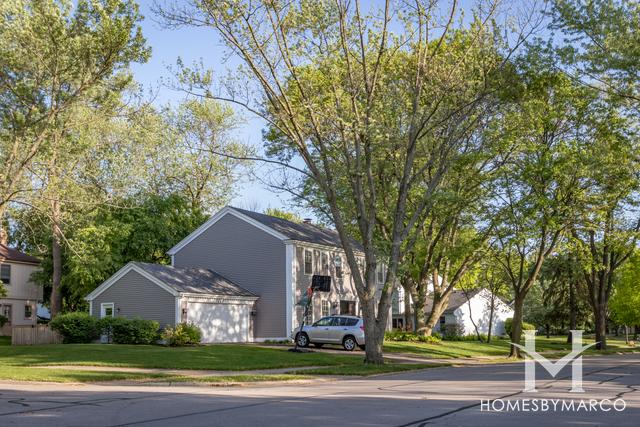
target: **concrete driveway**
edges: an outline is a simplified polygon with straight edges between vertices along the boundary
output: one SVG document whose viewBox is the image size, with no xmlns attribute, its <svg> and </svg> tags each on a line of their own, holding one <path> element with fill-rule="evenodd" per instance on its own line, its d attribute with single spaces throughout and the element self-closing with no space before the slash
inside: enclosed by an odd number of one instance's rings
<svg viewBox="0 0 640 427">
<path fill-rule="evenodd" d="M 403 374 L 320 382 L 316 384 L 239 387 L 168 387 L 0 383 L 0 425 L 37 426 L 224 426 L 271 426 L 294 425 L 317 426 L 408 426 L 431 425 L 466 426 L 492 426 L 599 425 L 640 426 L 640 354 L 584 358 L 584 393 L 567 393 L 570 386 L 570 368 L 565 368 L 555 380 L 538 370 L 538 393 L 522 393 L 524 370 L 522 363 L 510 364 L 438 368 Z M 527 399 L 573 401 L 578 409 L 580 402 L 623 399 L 627 408 L 620 412 L 605 404 L 604 411 L 597 409 L 533 412 L 530 401 L 525 412 L 524 407 L 506 412 L 486 411 L 481 406 L 481 399 L 499 399 L 493 402 L 523 402 Z"/>
</svg>

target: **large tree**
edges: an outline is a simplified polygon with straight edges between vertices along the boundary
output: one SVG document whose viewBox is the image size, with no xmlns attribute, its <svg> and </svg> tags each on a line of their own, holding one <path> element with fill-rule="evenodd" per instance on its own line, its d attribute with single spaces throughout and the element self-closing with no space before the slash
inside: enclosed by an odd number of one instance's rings
<svg viewBox="0 0 640 427">
<path fill-rule="evenodd" d="M 100 104 L 105 97 L 128 86 L 129 80 L 123 72 L 133 61 L 145 61 L 149 54 L 137 23 L 140 18 L 136 4 L 129 0 L 116 1 L 82 0 L 76 2 L 48 0 L 43 1 L 15 0 L 0 3 L 0 147 L 0 162 L 3 166 L 0 172 L 0 222 L 4 225 L 4 214 L 11 203 L 29 201 L 34 182 L 28 175 L 33 162 L 47 150 L 56 151 L 60 141 L 65 138 L 68 130 L 68 118 L 78 106 Z M 0 226 L 0 242 L 6 240 L 6 230 Z"/>
<path fill-rule="evenodd" d="M 516 343 L 520 340 L 524 300 L 527 294 L 536 281 L 546 258 L 554 251 L 561 239 L 568 231 L 582 202 L 582 194 L 584 190 L 582 152 L 589 140 L 584 138 L 582 130 L 591 119 L 589 106 L 594 97 L 589 91 L 575 84 L 563 74 L 555 70 L 544 50 L 538 46 L 531 46 L 529 52 L 520 61 L 522 92 L 511 113 L 506 115 L 499 132 L 506 138 L 513 139 L 519 148 L 501 177 L 501 192 L 496 200 L 503 208 L 494 243 L 498 260 L 504 269 L 512 288 L 514 300 L 514 313 L 511 340 Z M 519 356 L 518 347 L 511 346 L 511 357 Z"/>
<path fill-rule="evenodd" d="M 320 2 L 300 1 L 286 2 L 233 0 L 179 3 L 160 11 L 169 25 L 210 26 L 242 64 L 238 76 L 212 88 L 211 74 L 185 71 L 182 75 L 185 89 L 205 96 L 233 102 L 260 116 L 277 134 L 278 147 L 270 146 L 270 152 L 278 155 L 273 161 L 294 169 L 316 186 L 327 214 L 340 236 L 362 308 L 367 342 L 365 362 L 382 363 L 382 345 L 392 294 L 407 241 L 419 221 L 431 207 L 432 196 L 450 165 L 450 157 L 458 155 L 467 141 L 467 118 L 481 111 L 494 74 L 503 62 L 496 48 L 496 37 L 489 23 L 496 12 L 490 3 L 477 8 L 471 20 L 459 20 L 459 7 L 455 1 L 443 14 L 438 2 L 418 1 L 410 9 L 389 2 L 363 10 L 359 2 Z M 389 267 L 382 289 L 377 286 L 376 269 L 381 261 Z M 360 269 L 352 237 L 361 241 L 364 254 L 364 268 Z"/>
<path fill-rule="evenodd" d="M 553 29 L 559 29 L 564 36 L 559 45 L 559 51 L 569 74 L 585 84 L 603 91 L 610 95 L 625 98 L 637 109 L 640 104 L 640 82 L 638 78 L 640 71 L 640 3 L 634 0 L 593 0 L 586 2 L 579 0 L 553 0 L 552 5 Z"/>
<path fill-rule="evenodd" d="M 577 247 L 576 253 L 583 266 L 584 278 L 589 290 L 589 300 L 595 317 L 597 349 L 606 349 L 606 341 L 608 305 L 614 285 L 617 270 L 624 265 L 635 250 L 640 236 L 640 215 L 637 210 L 640 205 L 640 179 L 637 156 L 640 141 L 636 131 L 637 125 L 635 121 L 621 115 L 617 105 L 606 98 L 597 107 L 598 115 L 592 122 L 593 143 L 586 147 L 583 154 L 587 162 L 588 170 L 589 188 L 586 207 L 572 228 L 572 236 Z"/>
</svg>

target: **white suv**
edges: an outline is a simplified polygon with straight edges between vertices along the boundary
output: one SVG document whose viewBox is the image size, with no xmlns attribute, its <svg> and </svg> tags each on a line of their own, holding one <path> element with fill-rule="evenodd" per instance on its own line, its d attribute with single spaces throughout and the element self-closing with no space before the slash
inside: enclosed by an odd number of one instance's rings
<svg viewBox="0 0 640 427">
<path fill-rule="evenodd" d="M 357 316 L 336 315 L 322 318 L 311 325 L 305 325 L 301 332 L 297 327 L 293 334 L 296 342 L 299 347 L 307 347 L 310 343 L 320 348 L 325 344 L 341 344 L 345 350 L 352 351 L 357 346 L 364 350 L 365 346 L 365 340 L 363 320 Z"/>
</svg>

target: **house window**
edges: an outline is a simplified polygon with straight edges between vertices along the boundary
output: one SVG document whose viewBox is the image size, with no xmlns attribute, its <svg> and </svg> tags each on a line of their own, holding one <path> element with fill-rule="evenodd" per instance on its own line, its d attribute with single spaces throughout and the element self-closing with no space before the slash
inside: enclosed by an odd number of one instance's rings
<svg viewBox="0 0 640 427">
<path fill-rule="evenodd" d="M 321 316 L 324 317 L 329 316 L 330 314 L 330 308 L 329 301 L 327 300 L 322 300 L 321 307 Z"/>
<path fill-rule="evenodd" d="M 382 264 L 378 264 L 377 269 L 377 281 L 379 284 L 383 284 L 385 279 L 385 272 L 384 265 Z"/>
<path fill-rule="evenodd" d="M 114 303 L 101 303 L 101 318 L 110 317 L 114 317 Z"/>
<path fill-rule="evenodd" d="M 342 278 L 343 276 L 342 262 L 342 258 L 341 256 L 337 256 L 335 259 L 335 273 L 337 278 Z"/>
<path fill-rule="evenodd" d="M 445 316 L 441 316 L 439 320 L 440 326 L 443 328 L 445 325 L 446 321 Z"/>
<path fill-rule="evenodd" d="M 24 319 L 27 320 L 31 320 L 33 315 L 32 308 L 32 306 L 28 304 L 27 303 L 24 307 Z"/>
<path fill-rule="evenodd" d="M 329 275 L 329 258 L 327 253 L 322 253 L 321 256 L 321 262 L 322 270 L 322 274 L 326 276 Z"/>
<path fill-rule="evenodd" d="M 313 274 L 313 254 L 311 250 L 305 250 L 304 253 L 304 274 L 309 275 Z"/>
<path fill-rule="evenodd" d="M 4 305 L 0 305 L 0 314 L 8 319 L 6 324 L 10 326 L 12 319 L 12 305 L 10 304 L 2 304 Z"/>
<path fill-rule="evenodd" d="M 12 284 L 11 283 L 11 265 L 7 264 L 4 264 L 0 265 L 0 280 L 3 284 L 8 285 Z"/>
</svg>

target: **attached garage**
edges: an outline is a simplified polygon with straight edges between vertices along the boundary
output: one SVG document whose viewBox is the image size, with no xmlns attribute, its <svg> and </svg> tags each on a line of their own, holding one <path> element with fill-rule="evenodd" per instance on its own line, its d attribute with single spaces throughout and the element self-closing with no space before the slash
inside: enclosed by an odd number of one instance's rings
<svg viewBox="0 0 640 427">
<path fill-rule="evenodd" d="M 227 300 L 219 301 L 205 301 L 198 299 L 197 301 L 187 301 L 187 321 L 199 325 L 202 331 L 203 337 L 203 342 L 246 342 L 251 341 L 251 318 L 252 304 L 248 304 L 237 301 L 231 301 Z"/>
<path fill-rule="evenodd" d="M 255 303 L 258 297 L 210 269 L 196 268 L 177 268 L 169 266 L 136 262 L 130 262 L 86 297 L 90 304 L 90 314 L 96 317 L 114 316 L 135 317 L 158 321 L 162 327 L 171 326 L 183 322 L 190 322 L 202 329 L 203 343 L 232 342 L 249 342 L 253 340 L 253 327 L 252 323 Z"/>
</svg>

